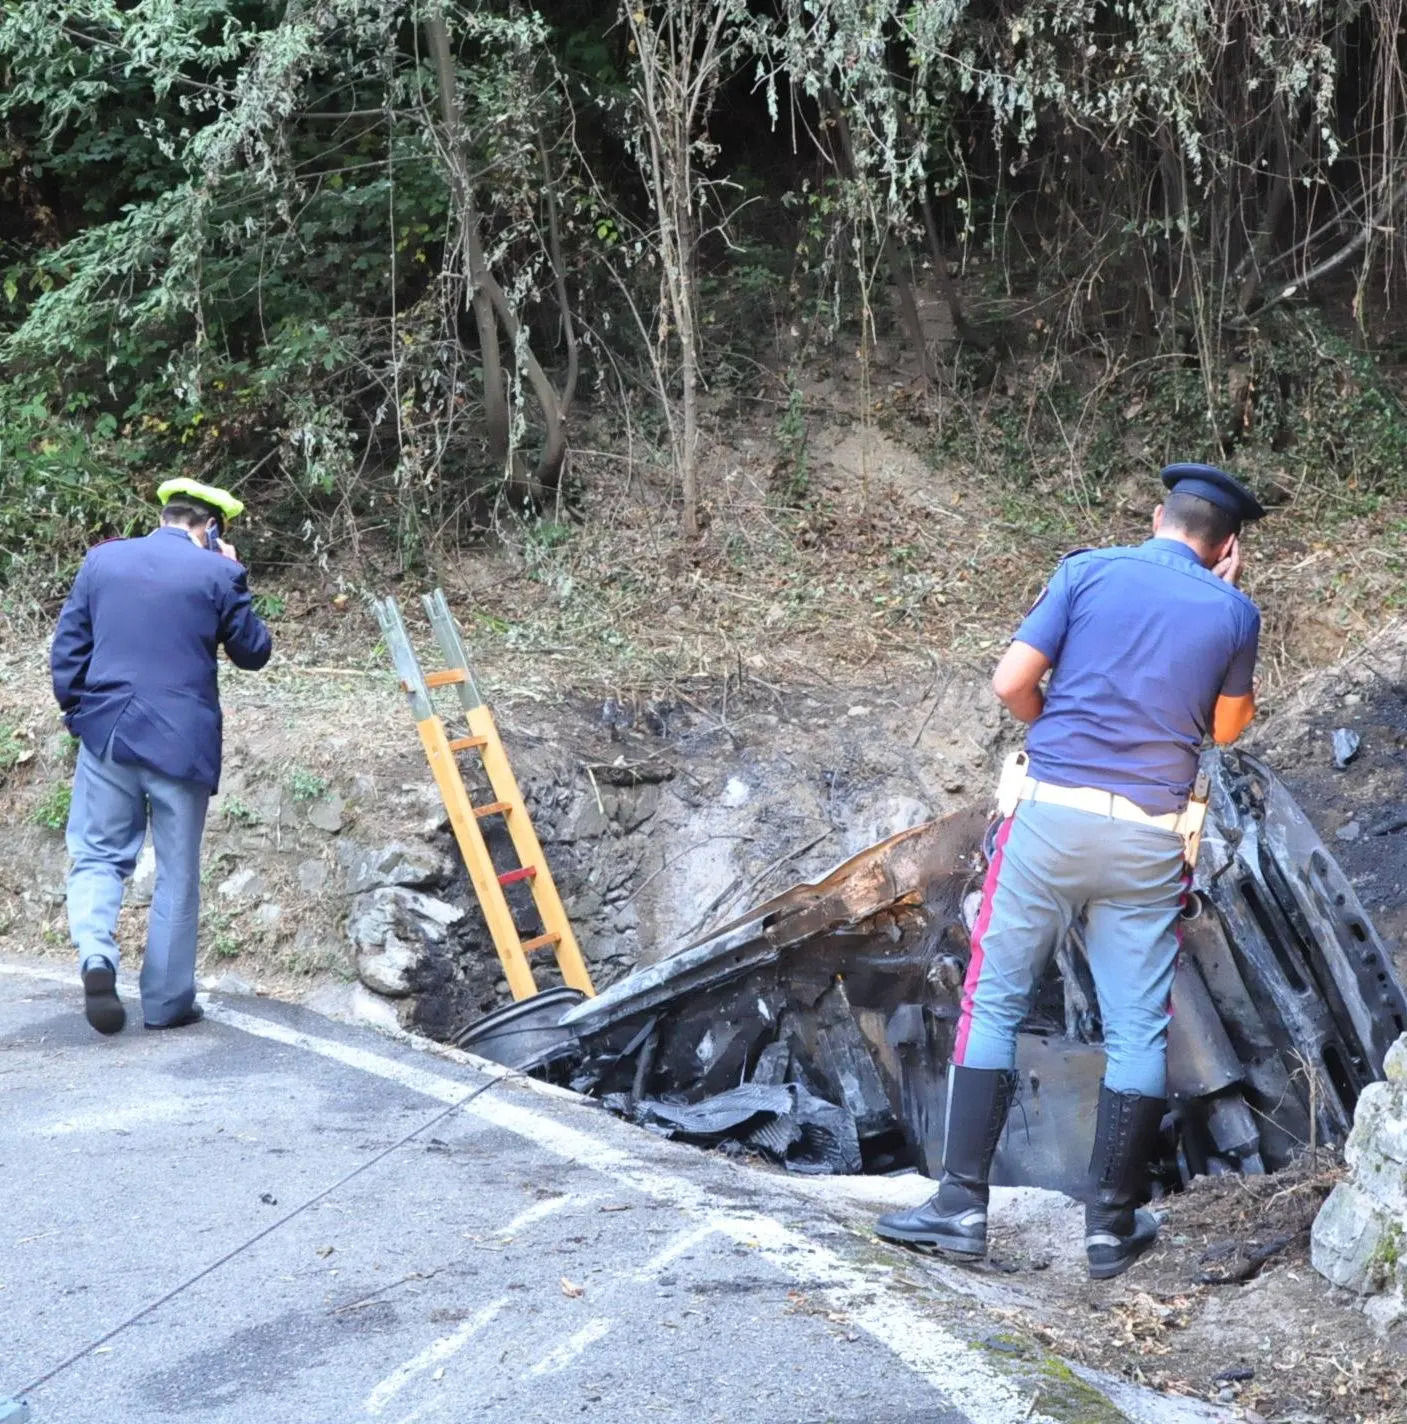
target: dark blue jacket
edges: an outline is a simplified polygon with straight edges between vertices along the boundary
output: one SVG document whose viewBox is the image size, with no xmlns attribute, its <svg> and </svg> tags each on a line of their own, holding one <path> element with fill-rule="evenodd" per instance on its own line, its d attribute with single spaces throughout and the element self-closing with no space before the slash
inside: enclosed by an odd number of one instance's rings
<svg viewBox="0 0 1407 1424">
<path fill-rule="evenodd" d="M 183 529 L 167 526 L 143 538 L 115 540 L 96 546 L 85 558 L 61 614 L 50 655 L 54 692 L 69 729 L 96 756 L 111 743 L 115 761 L 148 766 L 169 776 L 217 789 L 222 755 L 222 719 L 218 695 L 217 652 L 221 644 L 236 667 L 255 671 L 267 664 L 273 647 L 269 631 L 253 610 L 244 568 L 234 561 L 197 546 Z"/>
</svg>

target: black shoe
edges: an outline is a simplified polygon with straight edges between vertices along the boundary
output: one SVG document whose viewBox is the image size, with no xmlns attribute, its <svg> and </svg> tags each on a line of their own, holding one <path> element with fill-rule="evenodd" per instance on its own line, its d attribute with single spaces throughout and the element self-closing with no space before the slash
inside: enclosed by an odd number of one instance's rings
<svg viewBox="0 0 1407 1424">
<path fill-rule="evenodd" d="M 1091 1164 L 1091 1197 L 1086 1207 L 1086 1248 L 1090 1278 L 1107 1280 L 1124 1272 L 1157 1241 L 1158 1222 L 1152 1213 L 1135 1207 L 1147 1189 L 1150 1165 L 1156 1153 L 1162 1119 L 1167 1107 L 1164 1100 L 1133 1093 L 1118 1093 L 1101 1085 L 1097 1130 Z"/>
<path fill-rule="evenodd" d="M 1115 1229 L 1092 1230 L 1087 1210 L 1086 1245 L 1089 1277 L 1096 1280 L 1110 1279 L 1123 1273 L 1157 1242 L 1159 1220 L 1148 1210 L 1134 1209 L 1129 1214 L 1127 1234 Z"/>
<path fill-rule="evenodd" d="M 112 1035 L 122 1031 L 126 1021 L 126 1013 L 116 991 L 116 973 L 112 964 L 106 957 L 94 956 L 87 961 L 82 970 L 82 980 L 85 996 L 85 1015 L 90 1025 L 101 1034 Z"/>
<path fill-rule="evenodd" d="M 151 1030 L 174 1029 L 200 1023 L 204 1017 L 204 1009 L 198 1004 L 193 1004 L 191 1008 L 178 1018 L 162 1024 L 145 1023 L 144 1028 Z"/>
<path fill-rule="evenodd" d="M 944 1172 L 937 1193 L 921 1207 L 882 1216 L 875 1225 L 877 1236 L 903 1244 L 927 1246 L 971 1257 L 985 1256 L 987 1231 L 988 1173 L 1019 1080 L 1015 1071 L 975 1069 L 950 1065 L 944 1151 Z"/>
</svg>

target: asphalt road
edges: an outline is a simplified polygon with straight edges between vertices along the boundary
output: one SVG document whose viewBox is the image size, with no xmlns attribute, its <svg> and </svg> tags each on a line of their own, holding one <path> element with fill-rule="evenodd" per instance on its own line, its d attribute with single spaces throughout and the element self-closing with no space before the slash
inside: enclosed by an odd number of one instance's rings
<svg viewBox="0 0 1407 1424">
<path fill-rule="evenodd" d="M 78 987 L 51 966 L 0 964 L 0 1400 L 24 1391 L 34 1424 L 158 1424 L 174 1417 L 203 1424 L 468 1424 L 472 1421 L 755 1421 L 759 1424 L 1012 1424 L 1019 1420 L 1191 1422 L 1219 1415 L 1109 1382 L 1075 1380 L 1034 1347 L 1000 1340 L 971 1299 L 845 1224 L 781 1177 L 655 1139 L 568 1095 L 494 1074 L 468 1056 L 435 1052 L 265 999 L 214 997 L 206 1024 L 175 1032 L 97 1037 L 82 1019 Z M 29 1383 L 229 1252 L 224 1263 L 36 1388 Z M 448 1107 L 451 1112 L 377 1161 L 371 1160 Z"/>
</svg>

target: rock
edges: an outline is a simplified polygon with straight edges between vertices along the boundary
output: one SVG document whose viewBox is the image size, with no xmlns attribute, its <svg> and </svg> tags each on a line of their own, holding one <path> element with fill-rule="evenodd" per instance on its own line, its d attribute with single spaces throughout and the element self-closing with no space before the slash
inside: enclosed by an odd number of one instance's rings
<svg viewBox="0 0 1407 1424">
<path fill-rule="evenodd" d="M 590 920 L 601 914 L 603 907 L 603 897 L 594 890 L 588 888 L 580 891 L 566 902 L 566 908 L 572 921 L 581 922 Z"/>
<path fill-rule="evenodd" d="M 620 790 L 603 793 L 602 798 L 609 817 L 626 833 L 633 832 L 656 814 L 661 799 L 658 785 L 646 784 L 632 790 Z"/>
<path fill-rule="evenodd" d="M 1373 1265 L 1391 1223 L 1385 1211 L 1351 1183 L 1344 1182 L 1336 1186 L 1316 1218 L 1311 1236 L 1311 1257 L 1314 1268 L 1336 1285 L 1362 1293 L 1374 1288 L 1368 1283 L 1374 1273 Z"/>
<path fill-rule="evenodd" d="M 1352 1175 L 1336 1186 L 1316 1218 L 1311 1234 L 1311 1260 L 1316 1270 L 1337 1285 L 1370 1299 L 1364 1309 L 1378 1327 L 1387 1330 L 1407 1318 L 1407 1038 L 1404 1034 L 1390 1049 L 1385 1061 L 1387 1081 L 1370 1084 L 1360 1096 L 1344 1155 Z"/>
<path fill-rule="evenodd" d="M 329 869 L 324 861 L 309 859 L 300 863 L 297 869 L 297 877 L 300 888 L 311 895 L 319 893 L 326 887 L 329 876 Z"/>
<path fill-rule="evenodd" d="M 306 1007 L 327 1017 L 349 1022 L 360 1023 L 392 1033 L 399 1032 L 401 1027 L 396 1006 L 385 998 L 370 991 L 359 982 L 321 985 L 303 1000 Z"/>
<path fill-rule="evenodd" d="M 1344 842 L 1354 842 L 1362 836 L 1362 828 L 1358 820 L 1352 820 L 1335 830 L 1335 838 Z"/>
<path fill-rule="evenodd" d="M 1332 745 L 1335 768 L 1344 769 L 1356 755 L 1360 746 L 1360 737 L 1358 733 L 1348 728 L 1337 728 L 1332 735 Z"/>
<path fill-rule="evenodd" d="M 453 871 L 446 857 L 436 850 L 422 844 L 396 841 L 370 849 L 347 843 L 348 853 L 342 857 L 346 868 L 348 890 L 355 893 L 391 886 L 422 888 L 445 882 Z"/>
<path fill-rule="evenodd" d="M 444 943 L 449 928 L 463 918 L 464 910 L 414 890 L 398 886 L 378 888 L 357 897 L 348 916 L 347 933 L 353 944 L 358 975 L 365 986 L 389 997 L 405 997 L 412 993 L 430 948 Z"/>
<path fill-rule="evenodd" d="M 569 841 L 598 838 L 606 834 L 609 828 L 609 821 L 602 801 L 593 792 L 588 792 L 582 798 L 568 828 L 564 833 L 562 839 Z"/>
<path fill-rule="evenodd" d="M 270 902 L 265 902 L 257 906 L 253 914 L 254 921 L 262 930 L 269 931 L 278 928 L 283 916 L 283 910 L 280 905 Z"/>
<path fill-rule="evenodd" d="M 198 988 L 203 992 L 215 992 L 234 995 L 251 995 L 255 993 L 254 987 L 243 979 L 231 972 L 226 972 L 219 975 L 204 975 L 198 981 Z"/>
<path fill-rule="evenodd" d="M 243 867 L 222 881 L 217 888 L 217 892 L 223 899 L 239 901 L 252 901 L 260 899 L 265 891 L 265 883 L 256 870 L 251 867 Z"/>
<path fill-rule="evenodd" d="M 845 832 L 844 843 L 847 853 L 856 853 L 899 832 L 919 825 L 932 818 L 932 811 L 928 806 L 912 797 L 897 795 L 877 800 L 865 807 L 852 819 Z"/>
<path fill-rule="evenodd" d="M 139 906 L 150 905 L 153 895 L 156 867 L 154 847 L 148 842 L 139 854 L 133 874 L 128 882 L 126 890 L 126 899 L 128 904 Z"/>
<path fill-rule="evenodd" d="M 398 799 L 405 803 L 407 809 L 419 815 L 420 819 L 415 828 L 416 835 L 426 839 L 450 828 L 450 821 L 437 787 L 432 784 L 408 783 L 400 786 Z"/>
<path fill-rule="evenodd" d="M 317 829 L 329 834 L 337 834 L 342 830 L 344 823 L 345 802 L 339 793 L 333 792 L 314 800 L 308 807 L 306 814 L 308 822 Z"/>
</svg>

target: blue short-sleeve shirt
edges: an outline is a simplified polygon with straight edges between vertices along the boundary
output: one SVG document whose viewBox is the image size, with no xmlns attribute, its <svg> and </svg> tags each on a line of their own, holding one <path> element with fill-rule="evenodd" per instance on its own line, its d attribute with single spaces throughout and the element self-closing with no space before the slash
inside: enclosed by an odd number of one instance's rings
<svg viewBox="0 0 1407 1424">
<path fill-rule="evenodd" d="M 1250 597 L 1204 568 L 1193 549 L 1173 539 L 1152 539 L 1137 547 L 1085 551 L 1066 558 L 1014 637 L 1050 657 L 1053 665 L 1043 712 L 1030 729 L 1026 742 L 1033 777 L 1062 786 L 1093 787 L 1123 795 L 1152 815 L 1178 811 L 1186 804 L 1195 778 L 1200 748 L 1210 728 L 1217 698 L 1251 693 L 1261 617 Z"/>
</svg>

